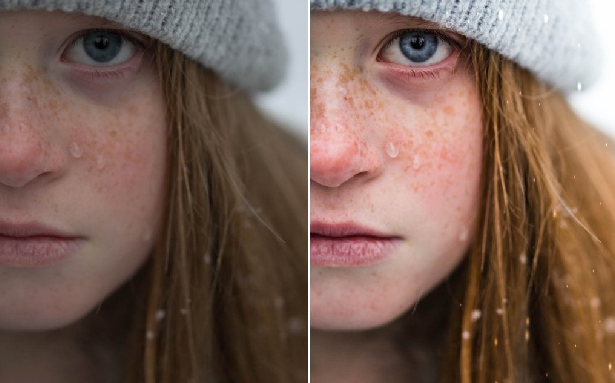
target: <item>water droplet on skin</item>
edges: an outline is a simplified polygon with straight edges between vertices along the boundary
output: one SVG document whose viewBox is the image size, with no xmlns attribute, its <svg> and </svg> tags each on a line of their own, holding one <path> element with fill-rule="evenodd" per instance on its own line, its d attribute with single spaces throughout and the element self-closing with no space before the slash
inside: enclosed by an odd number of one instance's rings
<svg viewBox="0 0 615 383">
<path fill-rule="evenodd" d="M 83 152 L 81 148 L 79 147 L 77 143 L 73 142 L 69 145 L 69 150 L 72 156 L 76 158 L 80 158 L 81 157 Z"/>
<path fill-rule="evenodd" d="M 463 242 L 465 242 L 468 238 L 469 233 L 467 228 L 463 228 L 459 235 L 459 240 Z"/>
<path fill-rule="evenodd" d="M 151 331 L 147 331 L 146 336 L 147 339 L 149 340 L 153 340 L 154 338 L 155 337 L 153 332 Z"/>
<path fill-rule="evenodd" d="M 470 333 L 467 331 L 463 331 L 462 334 L 462 338 L 465 340 L 469 340 L 470 338 Z"/>
<path fill-rule="evenodd" d="M 582 84 L 583 83 L 579 82 L 577 84 L 577 89 L 579 92 L 582 91 Z"/>
<path fill-rule="evenodd" d="M 503 20 L 504 16 L 504 11 L 500 9 L 498 13 L 498 18 L 499 20 Z"/>
<path fill-rule="evenodd" d="M 481 310 L 473 310 L 471 314 L 471 318 L 473 322 L 474 322 L 481 318 L 482 313 Z"/>
<path fill-rule="evenodd" d="M 104 161 L 104 157 L 103 156 L 99 154 L 97 157 L 97 162 L 96 166 L 98 170 L 102 170 L 103 169 L 105 165 Z"/>
<path fill-rule="evenodd" d="M 521 264 L 526 264 L 527 262 L 527 257 L 525 253 L 521 253 L 519 257 L 519 260 Z"/>
<path fill-rule="evenodd" d="M 549 18 L 548 14 L 544 14 L 544 21 L 545 25 L 547 22 L 548 24 Z"/>
<path fill-rule="evenodd" d="M 165 311 L 161 309 L 156 311 L 155 316 L 156 321 L 160 321 L 165 318 L 166 313 Z"/>
<path fill-rule="evenodd" d="M 413 168 L 414 170 L 418 170 L 420 168 L 421 164 L 420 156 L 417 153 L 413 158 Z"/>
<path fill-rule="evenodd" d="M 386 152 L 388 156 L 392 158 L 396 158 L 398 156 L 399 152 L 398 148 L 392 143 L 388 143 L 386 147 Z"/>
<path fill-rule="evenodd" d="M 496 308 L 496 314 L 498 315 L 502 315 L 504 314 L 504 310 L 502 308 L 498 308 L 497 310 Z"/>
</svg>

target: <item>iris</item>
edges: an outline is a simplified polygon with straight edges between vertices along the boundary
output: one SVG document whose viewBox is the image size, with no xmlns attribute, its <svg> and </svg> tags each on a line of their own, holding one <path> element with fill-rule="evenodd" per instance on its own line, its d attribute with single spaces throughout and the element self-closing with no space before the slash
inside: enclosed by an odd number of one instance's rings
<svg viewBox="0 0 615 383">
<path fill-rule="evenodd" d="M 404 33 L 399 39 L 400 49 L 406 58 L 413 62 L 422 63 L 430 59 L 435 53 L 438 47 L 438 37 L 432 33 L 417 31 Z"/>
<path fill-rule="evenodd" d="M 87 34 L 83 39 L 83 46 L 85 51 L 91 59 L 99 63 L 107 63 L 114 59 L 120 51 L 122 47 L 122 38 L 119 34 L 105 31 L 98 31 Z"/>
</svg>

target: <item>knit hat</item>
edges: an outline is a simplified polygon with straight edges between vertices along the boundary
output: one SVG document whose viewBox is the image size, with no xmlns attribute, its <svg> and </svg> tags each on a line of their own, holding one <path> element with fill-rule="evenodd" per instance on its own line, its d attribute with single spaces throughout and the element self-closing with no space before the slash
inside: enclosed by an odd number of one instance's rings
<svg viewBox="0 0 615 383">
<path fill-rule="evenodd" d="M 8 10 L 25 8 L 34 9 L 60 10 L 70 12 L 81 12 L 87 15 L 102 17 L 143 33 L 159 40 L 180 51 L 211 69 L 224 79 L 231 83 L 249 91 L 266 90 L 276 85 L 283 77 L 286 60 L 286 53 L 282 37 L 275 20 L 275 14 L 271 0 L 10 0 L 0 0 L 0 10 Z"/>
<path fill-rule="evenodd" d="M 534 73 L 537 77 L 558 88 L 568 91 L 585 89 L 596 80 L 600 66 L 601 56 L 586 2 L 580 0 L 311 0 L 311 10 L 342 8 L 350 9 L 375 10 L 383 12 L 395 12 L 405 15 L 415 16 L 438 24 L 475 40 Z"/>
</svg>

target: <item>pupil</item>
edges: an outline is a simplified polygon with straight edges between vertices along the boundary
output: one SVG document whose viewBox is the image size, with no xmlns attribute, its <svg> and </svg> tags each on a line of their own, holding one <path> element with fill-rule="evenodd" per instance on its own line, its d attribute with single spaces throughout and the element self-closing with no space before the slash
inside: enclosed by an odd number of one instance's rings
<svg viewBox="0 0 615 383">
<path fill-rule="evenodd" d="M 109 41 L 106 37 L 102 36 L 98 36 L 95 40 L 94 45 L 95 43 L 96 48 L 101 49 L 105 49 L 108 47 L 109 43 Z"/>
<path fill-rule="evenodd" d="M 423 49 L 425 45 L 425 41 L 424 37 L 420 36 L 413 36 L 411 39 L 410 44 L 412 48 L 418 50 Z"/>
</svg>

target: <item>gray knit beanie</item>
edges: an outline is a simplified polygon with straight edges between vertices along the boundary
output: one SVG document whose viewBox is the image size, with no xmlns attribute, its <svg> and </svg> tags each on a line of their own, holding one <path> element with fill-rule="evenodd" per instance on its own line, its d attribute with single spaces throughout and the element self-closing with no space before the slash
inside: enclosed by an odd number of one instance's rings
<svg viewBox="0 0 615 383">
<path fill-rule="evenodd" d="M 414 16 L 433 22 L 473 39 L 524 67 L 549 84 L 566 91 L 584 89 L 596 80 L 600 66 L 601 56 L 586 2 L 582 0 L 311 0 L 311 10 L 342 8 L 350 9 L 375 10 Z"/>
<path fill-rule="evenodd" d="M 248 91 L 267 90 L 276 85 L 283 77 L 286 61 L 286 53 L 282 37 L 275 20 L 275 14 L 271 0 L 0 0 L 0 10 L 6 10 L 26 8 L 33 9 L 61 10 L 69 12 L 81 12 L 88 15 L 101 17 L 111 20 L 155 38 L 180 51 L 211 69 L 227 81 Z"/>
</svg>

